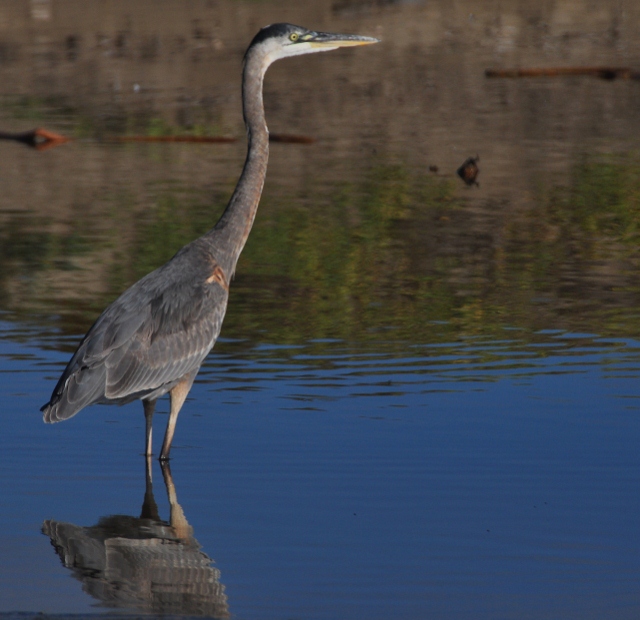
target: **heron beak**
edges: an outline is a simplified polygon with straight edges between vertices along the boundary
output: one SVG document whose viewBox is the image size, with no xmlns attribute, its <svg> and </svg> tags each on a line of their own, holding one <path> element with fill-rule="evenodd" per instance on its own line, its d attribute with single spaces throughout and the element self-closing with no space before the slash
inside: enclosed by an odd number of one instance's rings
<svg viewBox="0 0 640 620">
<path fill-rule="evenodd" d="M 347 47 L 374 44 L 381 41 L 377 38 L 355 35 L 350 35 L 316 32 L 311 32 L 299 38 L 299 43 L 307 43 L 309 47 L 329 50 L 330 49 L 335 49 L 339 47 Z"/>
</svg>

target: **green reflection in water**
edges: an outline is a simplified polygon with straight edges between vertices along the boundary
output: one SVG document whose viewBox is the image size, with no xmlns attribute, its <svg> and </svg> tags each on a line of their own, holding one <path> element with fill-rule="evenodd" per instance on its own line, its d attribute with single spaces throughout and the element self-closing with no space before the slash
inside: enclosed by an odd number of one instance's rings
<svg viewBox="0 0 640 620">
<path fill-rule="evenodd" d="M 640 168 L 636 157 L 629 156 L 626 160 L 610 156 L 585 160 L 576 167 L 572 186 L 565 190 L 556 192 L 548 208 L 553 222 L 561 228 L 563 237 L 579 240 L 584 251 L 594 255 L 610 253 L 606 248 L 610 243 L 603 242 L 605 237 L 613 237 L 620 242 L 633 244 L 628 247 L 633 252 L 637 247 L 640 218 Z"/>
<path fill-rule="evenodd" d="M 191 192 L 173 183 L 165 183 L 154 187 L 155 204 L 142 215 L 130 213 L 127 222 L 127 227 L 133 231 L 133 239 L 127 246 L 118 248 L 115 259 L 110 267 L 109 290 L 111 294 L 116 295 L 137 280 L 170 259 L 180 248 L 210 229 L 216 218 L 212 211 L 210 202 L 204 202 L 200 192 Z M 116 209 L 116 213 L 126 213 L 125 208 L 126 198 L 122 196 L 117 201 L 121 203 Z M 228 196 L 216 195 L 213 200 L 214 205 L 226 204 Z"/>
<path fill-rule="evenodd" d="M 573 324 L 586 323 L 591 326 L 579 328 L 604 332 L 621 331 L 630 335 L 637 334 L 640 323 L 636 310 L 639 301 L 640 248 L 638 244 L 638 232 L 640 224 L 640 158 L 635 154 L 585 157 L 573 168 L 569 185 L 554 185 L 541 191 L 536 207 L 523 218 L 512 222 L 507 233 L 508 241 L 505 260 L 505 286 L 512 291 L 529 291 L 535 296 L 545 297 L 550 310 Z"/>
<path fill-rule="evenodd" d="M 267 331 L 271 342 L 295 342 L 301 339 L 331 337 L 364 339 L 379 329 L 412 330 L 415 320 L 442 319 L 442 312 L 433 313 L 415 302 L 418 298 L 431 299 L 434 280 L 412 275 L 399 224 L 410 219 L 412 209 L 451 208 L 457 205 L 450 180 L 432 178 L 412 179 L 404 167 L 379 165 L 373 168 L 360 186 L 344 185 L 309 193 L 313 200 L 265 195 L 249 241 L 239 263 L 237 278 L 232 287 L 231 305 L 224 328 L 224 336 L 246 338 Z M 117 253 L 110 270 L 109 290 L 113 295 L 171 257 L 183 245 L 209 229 L 215 220 L 209 201 L 205 202 L 200 194 L 187 192 L 177 184 L 164 184 L 152 208 L 141 218 L 129 218 L 134 233 L 131 245 Z M 212 202 L 225 205 L 227 196 L 217 195 Z"/>
<path fill-rule="evenodd" d="M 78 110 L 70 104 L 68 98 L 61 95 L 51 95 L 46 97 L 26 95 L 5 95 L 0 97 L 0 116 L 4 116 L 18 120 L 24 120 L 41 122 L 44 121 L 54 121 L 64 118 L 73 119 L 77 116 Z"/>
<path fill-rule="evenodd" d="M 379 330 L 393 330 L 392 338 L 404 338 L 418 330 L 423 338 L 427 321 L 444 318 L 437 307 L 424 301 L 447 296 L 445 291 L 433 291 L 438 283 L 426 275 L 415 272 L 411 264 L 412 247 L 405 243 L 403 230 L 415 210 L 451 209 L 457 205 L 451 181 L 430 177 L 412 178 L 403 166 L 376 165 L 359 187 L 345 184 L 321 194 L 310 206 L 281 204 L 270 209 L 255 230 L 240 263 L 238 280 L 231 303 L 237 312 L 229 314 L 229 331 L 233 334 L 246 324 L 256 292 L 263 298 L 259 306 L 270 308 L 268 313 L 261 313 L 260 323 L 273 342 L 296 341 L 307 338 L 380 339 Z"/>
<path fill-rule="evenodd" d="M 103 139 L 132 136 L 161 137 L 183 135 L 198 137 L 217 137 L 229 134 L 229 130 L 225 127 L 220 114 L 210 102 L 202 102 L 198 105 L 185 104 L 177 107 L 171 121 L 164 119 L 152 105 L 140 105 L 133 112 L 127 105 L 111 101 L 97 107 L 86 107 L 75 105 L 69 97 L 62 95 L 52 95 L 44 97 L 25 95 L 0 95 L 0 117 L 43 125 L 69 137 L 87 139 Z"/>
<path fill-rule="evenodd" d="M 350 341 L 385 340 L 431 342 L 455 339 L 462 334 L 497 334 L 506 324 L 536 329 L 549 327 L 618 334 L 637 335 L 640 322 L 634 308 L 638 303 L 637 235 L 639 219 L 640 162 L 636 156 L 590 157 L 577 164 L 567 186 L 542 183 L 536 207 L 523 214 L 512 214 L 507 206 L 488 202 L 480 209 L 458 197 L 456 179 L 412 172 L 400 164 L 374 163 L 360 183 L 310 187 L 297 196 L 273 188 L 265 195 L 251 236 L 239 264 L 222 336 L 289 344 L 317 338 L 338 338 Z M 153 199 L 142 215 L 131 207 L 131 195 L 111 195 L 107 218 L 118 218 L 118 225 L 96 231 L 89 215 L 79 212 L 63 235 L 45 231 L 27 216 L 8 217 L 1 231 L 0 280 L 4 309 L 62 314 L 63 332 L 82 333 L 103 307 L 134 281 L 170 258 L 180 247 L 210 228 L 231 193 L 186 189 L 181 182 L 164 182 L 148 188 Z M 21 278 L 32 281 L 72 268 L 87 269 L 101 254 L 108 257 L 101 283 L 79 300 L 62 287 L 53 291 L 16 285 Z"/>
</svg>

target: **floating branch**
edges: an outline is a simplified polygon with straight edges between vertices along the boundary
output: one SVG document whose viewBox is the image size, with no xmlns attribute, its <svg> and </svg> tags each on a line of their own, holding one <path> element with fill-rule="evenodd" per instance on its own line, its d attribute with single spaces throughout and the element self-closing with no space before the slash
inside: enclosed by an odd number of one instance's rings
<svg viewBox="0 0 640 620">
<path fill-rule="evenodd" d="M 579 76 L 584 75 L 596 77 L 607 80 L 622 79 L 627 79 L 640 80 L 640 73 L 633 70 L 627 67 L 551 67 L 549 68 L 531 68 L 509 69 L 485 69 L 485 76 L 489 78 L 505 78 L 538 77 Z"/>
<path fill-rule="evenodd" d="M 299 135 L 281 134 L 270 134 L 269 138 L 270 142 L 286 143 L 297 144 L 313 144 L 316 140 L 315 138 L 308 136 Z"/>
<path fill-rule="evenodd" d="M 0 131 L 0 140 L 7 140 L 16 141 L 41 151 L 70 141 L 70 138 L 61 135 L 41 128 L 36 129 L 24 132 L 4 132 Z"/>
<path fill-rule="evenodd" d="M 185 135 L 153 136 L 135 135 L 137 136 L 120 136 L 109 138 L 108 141 L 121 142 L 139 142 L 158 143 L 163 142 L 198 143 L 232 143 L 237 142 L 237 138 L 229 137 L 195 136 Z M 269 138 L 270 142 L 301 144 L 310 144 L 315 142 L 314 138 L 308 136 L 284 134 L 270 134 Z"/>
<path fill-rule="evenodd" d="M 67 142 L 72 139 L 41 128 L 23 132 L 0 132 L 0 140 L 9 140 L 19 142 L 39 150 L 44 150 Z M 109 137 L 106 141 L 119 143 L 128 142 L 163 143 L 236 143 L 238 138 L 217 136 L 194 136 L 186 135 L 152 136 L 136 135 L 134 136 L 121 136 Z M 298 144 L 311 144 L 315 142 L 315 138 L 308 136 L 288 134 L 271 134 L 269 138 L 271 142 Z"/>
<path fill-rule="evenodd" d="M 234 143 L 238 139 L 231 137 L 192 136 L 186 135 L 154 136 L 148 136 L 139 135 L 135 136 L 120 136 L 108 138 L 109 141 L 120 142 L 170 142 L 203 143 Z"/>
</svg>

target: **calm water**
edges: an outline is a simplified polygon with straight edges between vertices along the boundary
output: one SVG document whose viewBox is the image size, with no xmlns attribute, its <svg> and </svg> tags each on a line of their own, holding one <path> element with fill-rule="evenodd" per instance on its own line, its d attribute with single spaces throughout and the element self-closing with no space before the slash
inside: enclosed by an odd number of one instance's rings
<svg viewBox="0 0 640 620">
<path fill-rule="evenodd" d="M 222 609 L 237 617 L 482 617 L 633 617 L 638 610 L 638 471 L 640 342 L 561 332 L 530 334 L 508 330 L 501 340 L 470 338 L 440 345 L 404 346 L 404 354 L 392 354 L 386 345 L 359 348 L 340 342 L 308 342 L 285 348 L 257 344 L 241 356 L 227 350 L 210 358 L 181 417 L 171 468 L 177 499 L 202 551 L 214 561 L 225 593 L 183 604 L 182 613 Z M 66 356 L 46 351 L 37 330 L 26 345 L 2 341 L 2 370 L 11 404 L 2 440 L 3 529 L 2 605 L 5 610 L 27 609 L 51 612 L 87 612 L 100 602 L 113 603 L 124 578 L 137 593 L 128 606 L 176 612 L 175 601 L 163 603 L 156 584 L 155 608 L 146 596 L 155 556 L 131 549 L 124 570 L 113 554 L 98 566 L 84 529 L 113 514 L 139 518 L 145 490 L 142 413 L 136 410 L 101 407 L 67 425 L 44 427 L 35 412 L 42 399 L 33 386 L 55 378 Z M 154 491 L 161 518 L 170 519 L 160 467 L 154 463 Z M 40 528 L 50 521 L 57 523 L 59 555 L 68 559 L 66 569 Z M 142 535 L 129 522 L 122 530 L 135 539 Z M 3 335 L 15 332 L 14 324 L 2 323 Z"/>
<path fill-rule="evenodd" d="M 488 80 L 486 68 L 565 66 L 634 66 L 638 17 L 617 2 L 604 2 L 596 14 L 580 1 L 479 9 L 477 3 L 369 2 L 217 2 L 156 4 L 137 0 L 124 9 L 40 0 L 24 11 L 0 6 L 0 132 L 22 132 L 41 126 L 75 139 L 42 151 L 11 141 L 0 141 L 0 423 L 0 615 L 18 611 L 55 614 L 156 613 L 239 618 L 487 618 L 637 618 L 640 614 L 640 410 L 640 122 L 637 81 L 586 77 Z M 271 131 L 310 138 L 304 143 L 273 143 L 267 184 L 254 229 L 238 267 L 222 337 L 205 363 L 179 418 L 170 470 L 144 460 L 142 406 L 92 407 L 64 425 L 44 426 L 39 411 L 82 335 L 104 306 L 135 281 L 213 224 L 234 187 L 245 154 L 238 93 L 241 53 L 259 25 L 284 19 L 317 28 L 381 36 L 380 46 L 281 62 L 267 76 L 265 99 Z M 118 139 L 170 135 L 237 137 L 230 144 L 122 143 Z M 479 154 L 479 186 L 467 186 L 455 175 L 458 165 Z M 161 441 L 169 403 L 160 402 L 155 440 Z"/>
</svg>

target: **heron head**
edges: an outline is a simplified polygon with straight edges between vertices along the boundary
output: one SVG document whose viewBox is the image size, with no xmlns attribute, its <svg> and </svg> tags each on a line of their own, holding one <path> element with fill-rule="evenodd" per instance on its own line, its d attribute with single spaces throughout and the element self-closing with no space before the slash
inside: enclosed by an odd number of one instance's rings
<svg viewBox="0 0 640 620">
<path fill-rule="evenodd" d="M 254 38 L 247 51 L 247 56 L 253 49 L 260 49 L 266 58 L 269 64 L 281 58 L 298 55 L 333 50 L 337 48 L 372 44 L 380 41 L 375 38 L 356 35 L 347 35 L 312 31 L 302 27 L 285 23 L 278 23 L 262 28 Z"/>
</svg>

